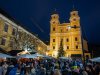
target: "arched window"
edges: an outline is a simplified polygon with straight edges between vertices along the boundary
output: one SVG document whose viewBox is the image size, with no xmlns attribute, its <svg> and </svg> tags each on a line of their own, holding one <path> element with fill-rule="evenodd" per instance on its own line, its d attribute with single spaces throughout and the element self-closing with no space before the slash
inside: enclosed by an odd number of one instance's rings
<svg viewBox="0 0 100 75">
<path fill-rule="evenodd" d="M 53 49 L 55 49 L 55 46 L 53 46 Z"/>
<path fill-rule="evenodd" d="M 76 18 L 74 18 L 73 21 L 76 21 Z"/>
<path fill-rule="evenodd" d="M 76 46 L 76 49 L 78 49 L 78 46 Z"/>
<path fill-rule="evenodd" d="M 67 46 L 67 49 L 69 49 L 69 46 Z"/>
<path fill-rule="evenodd" d="M 66 41 L 69 42 L 69 39 L 67 37 Z"/>
<path fill-rule="evenodd" d="M 54 26 L 53 31 L 55 31 L 55 27 Z"/>
<path fill-rule="evenodd" d="M 53 39 L 53 42 L 55 42 L 55 39 Z"/>
<path fill-rule="evenodd" d="M 79 38 L 75 37 L 75 41 L 78 41 L 78 39 Z"/>
</svg>

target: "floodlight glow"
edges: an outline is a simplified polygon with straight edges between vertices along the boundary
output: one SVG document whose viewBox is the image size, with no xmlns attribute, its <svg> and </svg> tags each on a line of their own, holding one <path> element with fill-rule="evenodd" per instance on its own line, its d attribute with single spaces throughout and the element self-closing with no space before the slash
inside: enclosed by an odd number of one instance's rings
<svg viewBox="0 0 100 75">
<path fill-rule="evenodd" d="M 71 29 L 71 26 L 68 26 L 68 29 Z"/>
</svg>

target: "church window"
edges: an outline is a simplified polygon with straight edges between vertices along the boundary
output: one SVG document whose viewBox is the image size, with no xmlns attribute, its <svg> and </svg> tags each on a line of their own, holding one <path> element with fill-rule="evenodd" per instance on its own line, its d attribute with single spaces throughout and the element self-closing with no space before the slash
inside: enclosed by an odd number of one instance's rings
<svg viewBox="0 0 100 75">
<path fill-rule="evenodd" d="M 52 23 L 55 24 L 55 21 Z"/>
<path fill-rule="evenodd" d="M 55 39 L 53 39 L 53 42 L 55 42 Z"/>
<path fill-rule="evenodd" d="M 77 27 L 75 24 L 74 26 L 75 30 Z"/>
<path fill-rule="evenodd" d="M 74 16 L 77 14 L 73 13 L 73 17 Z"/>
<path fill-rule="evenodd" d="M 54 15 L 54 20 L 56 18 Z"/>
<path fill-rule="evenodd" d="M 67 37 L 66 41 L 69 42 L 69 39 Z"/>
<path fill-rule="evenodd" d="M 68 29 L 65 30 L 68 31 Z"/>
<path fill-rule="evenodd" d="M 53 31 L 55 31 L 55 27 L 54 26 Z"/>
<path fill-rule="evenodd" d="M 60 40 L 63 42 L 63 39 Z"/>
<path fill-rule="evenodd" d="M 61 31 L 62 33 L 62 28 Z"/>
<path fill-rule="evenodd" d="M 76 21 L 76 18 L 74 18 L 73 21 Z"/>
<path fill-rule="evenodd" d="M 78 46 L 76 46 L 76 49 L 78 49 Z"/>
<path fill-rule="evenodd" d="M 67 49 L 69 49 L 69 46 L 67 46 Z"/>
<path fill-rule="evenodd" d="M 75 41 L 78 41 L 78 39 L 79 38 L 75 37 Z"/>
<path fill-rule="evenodd" d="M 55 49 L 55 46 L 53 46 L 53 49 Z"/>
</svg>

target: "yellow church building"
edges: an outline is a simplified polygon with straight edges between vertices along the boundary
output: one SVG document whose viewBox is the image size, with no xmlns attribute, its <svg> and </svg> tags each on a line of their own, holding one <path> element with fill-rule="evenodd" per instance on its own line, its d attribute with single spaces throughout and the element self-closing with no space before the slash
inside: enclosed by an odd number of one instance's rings
<svg viewBox="0 0 100 75">
<path fill-rule="evenodd" d="M 70 12 L 70 17 L 69 19 L 70 23 L 60 23 L 59 19 L 59 15 L 56 13 L 55 13 L 51 15 L 50 26 L 50 49 L 48 53 L 49 56 L 57 57 L 58 53 L 58 52 L 60 45 L 61 39 L 63 43 L 63 48 L 65 52 L 65 56 L 68 57 L 73 57 L 75 56 L 82 57 L 83 53 L 82 49 L 83 45 L 82 47 L 81 37 L 82 39 L 81 34 L 80 20 L 80 16 L 78 15 L 78 11 L 73 10 L 73 11 Z"/>
</svg>

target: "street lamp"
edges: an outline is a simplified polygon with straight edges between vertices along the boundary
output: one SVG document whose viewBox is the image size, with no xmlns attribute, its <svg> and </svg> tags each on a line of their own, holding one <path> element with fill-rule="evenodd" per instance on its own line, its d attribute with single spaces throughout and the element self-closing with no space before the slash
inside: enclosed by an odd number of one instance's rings
<svg viewBox="0 0 100 75">
<path fill-rule="evenodd" d="M 82 49 L 83 57 L 83 61 L 85 62 L 84 52 L 83 45 L 83 39 L 82 30 L 81 26 L 77 26 L 76 25 L 72 26 L 68 26 L 68 29 L 75 28 L 73 29 L 80 28 L 81 38 Z"/>
</svg>

